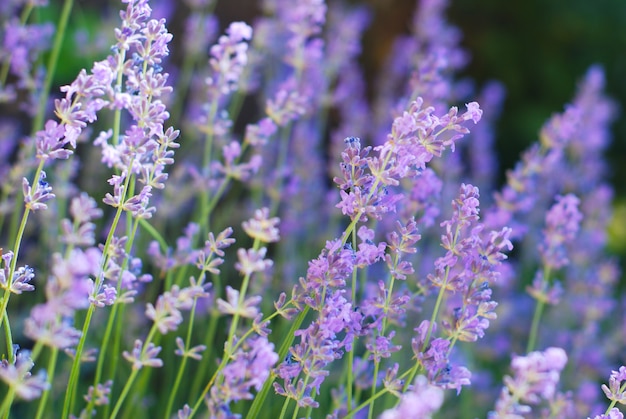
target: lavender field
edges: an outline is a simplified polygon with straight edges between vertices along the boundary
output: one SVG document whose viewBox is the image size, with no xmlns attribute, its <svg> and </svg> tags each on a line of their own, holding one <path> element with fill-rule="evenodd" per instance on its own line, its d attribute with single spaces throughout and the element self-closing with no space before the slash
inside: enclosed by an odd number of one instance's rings
<svg viewBox="0 0 626 419">
<path fill-rule="evenodd" d="M 71 0 L 57 1 L 54 21 L 46 20 L 51 6 L 44 0 L 10 0 L 0 5 L 0 177 L 0 418 L 417 418 L 622 418 L 626 395 L 626 310 L 619 256 L 610 252 L 608 226 L 615 223 L 615 193 L 606 154 L 614 139 L 610 128 L 623 115 L 607 91 L 603 64 L 590 62 L 571 90 L 571 99 L 549 117 L 512 167 L 503 167 L 496 148 L 496 126 L 504 106 L 507 86 L 500 82 L 475 83 L 462 76 L 471 56 L 461 43 L 463 33 L 449 21 L 447 0 L 417 0 L 407 32 L 395 37 L 374 78 L 363 69 L 364 35 L 375 18 L 372 9 L 356 2 L 333 0 L 259 0 L 254 20 L 226 22 L 217 18 L 216 1 L 112 0 L 90 16 Z M 58 82 L 78 63 L 85 63 L 66 83 Z"/>
</svg>

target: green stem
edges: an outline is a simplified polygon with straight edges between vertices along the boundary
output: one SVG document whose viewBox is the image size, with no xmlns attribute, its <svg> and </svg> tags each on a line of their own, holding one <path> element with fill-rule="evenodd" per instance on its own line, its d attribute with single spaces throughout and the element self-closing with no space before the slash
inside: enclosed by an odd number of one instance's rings
<svg viewBox="0 0 626 419">
<path fill-rule="evenodd" d="M 535 349 L 536 342 L 537 342 L 539 327 L 542 315 L 545 309 L 546 303 L 545 299 L 539 299 L 535 308 L 527 345 L 526 352 L 529 353 Z M 549 284 L 551 280 L 551 270 L 548 268 L 544 268 L 543 273 L 543 277 L 546 283 Z"/>
<path fill-rule="evenodd" d="M 284 360 L 295 337 L 294 333 L 301 325 L 311 307 L 307 306 L 300 312 L 292 323 L 291 327 L 282 343 L 278 353 L 279 355 L 279 360 Z M 260 413 L 268 393 L 272 387 L 275 378 L 272 374 L 264 384 L 262 390 L 258 393 L 249 409 L 246 419 L 252 419 L 260 417 Z"/>
<path fill-rule="evenodd" d="M 395 279 L 392 275 L 390 283 L 384 305 L 384 317 L 381 332 L 381 336 L 385 334 L 388 321 L 387 315 L 391 301 Z M 377 387 L 377 379 L 379 371 L 380 365 L 379 361 L 375 360 L 374 373 L 372 387 L 372 393 L 376 393 Z M 372 419 L 374 411 L 375 401 L 376 400 L 372 400 L 368 412 L 368 419 Z M 394 255 L 393 267 L 396 268 L 399 260 L 399 252 Z"/>
<path fill-rule="evenodd" d="M 206 352 L 203 357 L 198 370 L 203 372 L 208 371 L 212 360 L 211 356 L 215 345 L 214 344 L 217 328 L 217 324 L 219 320 L 220 314 L 217 308 L 213 307 L 211 311 L 208 328 L 203 342 L 207 348 Z M 201 384 L 206 374 L 197 373 L 195 376 L 191 389 L 190 395 L 194 397 L 200 390 Z M 217 299 L 221 298 L 221 279 L 219 275 L 213 275 L 213 288 L 214 292 L 213 301 L 217 301 Z"/>
<path fill-rule="evenodd" d="M 62 417 L 67 418 L 73 409 L 74 397 L 78 380 L 79 370 L 82 354 L 86 340 L 85 337 L 88 331 L 95 307 L 93 304 L 90 303 L 83 326 L 81 337 L 79 341 L 73 361 L 64 401 L 63 413 Z"/>
<path fill-rule="evenodd" d="M 352 349 L 348 353 L 347 369 L 346 386 L 347 410 L 350 411 L 352 406 L 353 392 L 353 378 L 354 349 L 355 341 L 352 344 Z M 352 273 L 351 290 L 351 294 L 352 304 L 355 305 L 357 296 L 357 284 L 358 270 L 354 268 Z M 352 245 L 355 250 L 356 248 L 356 231 L 352 229 Z"/>
<path fill-rule="evenodd" d="M 288 397 L 286 397 L 284 402 L 283 403 L 283 404 L 279 418 L 280 419 L 284 419 L 287 412 L 287 409 L 291 399 Z"/>
<path fill-rule="evenodd" d="M 105 331 L 102 344 L 98 355 L 98 359 L 93 383 L 94 388 L 101 383 L 101 378 L 104 365 L 106 357 L 108 346 L 103 343 L 108 342 L 112 333 L 114 321 L 109 320 L 116 317 L 116 313 L 118 308 L 118 304 L 114 304 L 112 308 L 111 313 L 109 317 Z M 86 410 L 89 412 L 94 408 L 95 399 L 90 400 Z"/>
<path fill-rule="evenodd" d="M 11 364 L 14 360 L 13 349 L 13 343 L 11 330 L 7 312 L 8 303 L 10 298 L 10 289 L 13 283 L 13 278 L 16 271 L 17 262 L 20 251 L 21 243 L 30 212 L 28 204 L 25 208 L 16 236 L 13 251 L 13 257 L 10 265 L 8 278 L 9 286 L 5 291 L 2 302 L 2 306 L 0 309 L 0 314 L 4 320 L 6 341 L 8 353 L 8 359 Z M 43 168 L 44 163 L 42 159 L 39 164 L 34 177 L 33 185 L 37 185 Z"/>
<path fill-rule="evenodd" d="M 529 353 L 534 350 L 536 344 L 538 333 L 539 326 L 543 311 L 545 307 L 545 303 L 543 300 L 539 300 L 536 305 L 531 326 L 529 337 L 526 350 L 526 353 Z"/>
<path fill-rule="evenodd" d="M 96 305 L 90 304 L 87 313 L 80 338 L 73 361 L 65 397 L 63 412 L 63 418 L 68 417 L 73 408 L 76 389 L 77 385 L 82 354 L 93 313 Z M 104 281 L 104 271 L 109 258 L 108 253 L 123 210 L 123 204 L 128 190 L 128 186 L 132 176 L 128 175 L 125 180 L 122 196 L 108 234 L 102 253 L 99 272 L 98 276 L 94 284 L 94 293 L 97 293 Z M 134 161 L 132 158 L 128 167 L 132 167 Z"/>
<path fill-rule="evenodd" d="M 234 339 L 238 324 L 241 317 L 239 310 L 237 310 L 233 317 L 226 342 L 224 346 L 225 347 L 221 363 L 206 386 L 197 402 L 196 403 L 190 416 L 191 417 L 195 414 L 205 396 L 208 392 L 210 388 L 219 376 L 222 369 L 226 366 L 234 352 Z M 245 299 L 251 276 L 249 273 L 244 276 L 239 294 L 238 304 L 238 308 L 242 306 Z M 261 243 L 259 239 L 255 239 L 252 248 L 257 251 Z"/>
<path fill-rule="evenodd" d="M 111 414 L 110 419 L 116 418 L 123 403 L 128 393 L 131 388 L 134 381 L 140 369 L 133 368 L 133 369 L 126 383 L 118 400 L 112 413 Z"/>
<path fill-rule="evenodd" d="M 59 348 L 53 347 L 51 351 L 50 358 L 48 364 L 47 372 L 48 382 L 52 384 L 55 373 L 56 365 L 58 357 Z M 40 399 L 35 419 L 40 419 L 44 417 L 44 413 L 50 410 L 47 410 L 47 403 L 51 389 L 46 389 L 43 393 Z"/>
<path fill-rule="evenodd" d="M 10 412 L 10 408 L 13 402 L 15 395 L 15 391 L 14 387 L 10 386 L 8 392 L 5 397 L 3 401 L 2 405 L 0 405 L 0 418 L 4 419 L 8 419 L 9 417 Z"/>
<path fill-rule="evenodd" d="M 125 384 L 125 385 L 116 403 L 113 411 L 109 417 L 111 419 L 116 418 L 127 396 L 130 389 L 133 385 L 139 371 L 144 367 L 142 366 L 138 368 L 133 366 L 131 373 Z M 149 345 L 152 341 L 157 331 L 157 326 L 155 322 L 152 326 L 143 344 L 142 350 L 139 359 L 143 359 L 144 356 Z"/>
<path fill-rule="evenodd" d="M 179 367 L 173 388 L 171 389 L 164 415 L 164 419 L 168 419 L 174 403 L 178 390 L 180 386 L 188 358 L 186 352 L 189 350 L 192 337 L 192 333 L 197 303 L 197 299 L 194 298 L 193 304 L 190 313 L 190 319 L 185 342 L 185 351 L 180 367 Z"/>
</svg>

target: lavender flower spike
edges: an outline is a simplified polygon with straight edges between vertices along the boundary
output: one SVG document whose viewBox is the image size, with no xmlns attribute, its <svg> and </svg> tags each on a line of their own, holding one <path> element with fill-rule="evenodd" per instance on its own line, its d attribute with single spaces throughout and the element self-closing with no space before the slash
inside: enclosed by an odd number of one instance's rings
<svg viewBox="0 0 626 419">
<path fill-rule="evenodd" d="M 583 217 L 578 208 L 580 201 L 574 194 L 569 194 L 565 196 L 557 196 L 557 202 L 548 212 L 546 216 L 546 227 L 544 231 L 544 239 L 539 248 L 545 266 L 550 268 L 557 269 L 567 265 L 569 261 L 566 255 L 565 245 L 574 239 L 579 229 L 580 223 Z"/>
<path fill-rule="evenodd" d="M 401 396 L 400 401 L 397 407 L 384 411 L 379 418 L 382 419 L 403 419 L 411 417 L 415 418 L 430 419 L 432 414 L 438 411 L 443 404 L 444 396 L 444 390 L 441 388 L 428 383 L 428 379 L 424 376 L 420 375 L 416 379 L 412 389 Z"/>
<path fill-rule="evenodd" d="M 505 385 L 496 404 L 496 411 L 489 414 L 490 419 L 505 417 L 518 417 L 514 415 L 526 415 L 532 411 L 531 405 L 537 405 L 543 400 L 549 401 L 555 397 L 561 372 L 567 363 L 567 356 L 563 348 L 551 347 L 542 352 L 532 352 L 525 356 L 514 356 L 511 365 L 514 372 L 514 377 L 505 376 L 504 381 Z"/>
<path fill-rule="evenodd" d="M 15 346 L 15 353 L 13 357 L 15 363 L 10 363 L 4 358 L 0 363 L 0 380 L 4 381 L 8 386 L 12 388 L 16 395 L 20 398 L 26 400 L 32 400 L 38 398 L 43 391 L 47 390 L 49 386 L 46 375 L 44 371 L 40 371 L 36 376 L 32 376 L 30 371 L 35 364 L 30 357 L 30 351 L 24 350 L 17 353 L 17 346 Z"/>
<path fill-rule="evenodd" d="M 132 363 L 134 371 L 146 366 L 147 367 L 159 367 L 163 366 L 163 361 L 156 357 L 161 350 L 161 347 L 156 347 L 153 343 L 149 343 L 144 349 L 142 340 L 136 339 L 134 345 L 132 352 L 123 351 L 123 355 L 125 359 Z"/>
<path fill-rule="evenodd" d="M 213 75 L 207 78 L 206 82 L 210 89 L 212 96 L 226 95 L 237 90 L 237 84 L 240 77 L 247 62 L 247 53 L 248 45 L 246 41 L 250 40 L 252 36 L 252 28 L 243 22 L 233 22 L 226 31 L 227 36 L 224 35 L 219 38 L 218 43 L 211 48 L 210 52 L 211 56 L 209 64 L 213 71 Z"/>
<path fill-rule="evenodd" d="M 609 380 L 609 385 L 603 384 L 601 388 L 609 400 L 622 404 L 626 404 L 626 388 L 625 390 L 626 383 L 623 382 L 626 381 L 626 366 L 621 366 L 618 371 L 612 371 Z"/>
</svg>

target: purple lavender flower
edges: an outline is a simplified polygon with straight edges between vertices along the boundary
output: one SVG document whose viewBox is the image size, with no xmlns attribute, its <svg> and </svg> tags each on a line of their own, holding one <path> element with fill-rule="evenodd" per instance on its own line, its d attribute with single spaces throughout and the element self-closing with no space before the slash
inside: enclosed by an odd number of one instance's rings
<svg viewBox="0 0 626 419">
<path fill-rule="evenodd" d="M 155 305 L 147 302 L 145 315 L 154 322 L 159 331 L 163 334 L 176 330 L 183 319 L 180 310 L 190 310 L 195 300 L 199 298 L 205 298 L 209 296 L 205 291 L 205 287 L 196 284 L 192 278 L 190 287 L 181 288 L 175 285 L 168 291 L 159 296 Z"/>
<path fill-rule="evenodd" d="M 626 381 L 626 366 L 622 366 L 616 371 L 612 371 L 609 380 L 609 385 L 603 384 L 601 387 L 607 398 L 613 402 L 616 402 L 622 404 L 626 404 L 626 389 L 622 382 Z"/>
<path fill-rule="evenodd" d="M 70 203 L 69 212 L 73 219 L 73 222 L 68 219 L 61 220 L 61 227 L 63 234 L 60 239 L 68 245 L 77 246 L 92 246 L 95 242 L 95 225 L 92 221 L 102 216 L 102 210 L 97 207 L 96 201 L 85 193 L 81 193 L 80 195 L 72 199 Z"/>
<path fill-rule="evenodd" d="M 386 410 L 381 414 L 380 419 L 401 419 L 410 417 L 430 419 L 432 414 L 437 412 L 443 404 L 444 396 L 444 392 L 440 387 L 430 384 L 425 376 L 419 375 L 416 378 L 411 390 L 401 395 L 399 404 L 394 408 Z"/>
<path fill-rule="evenodd" d="M 211 57 L 209 64 L 214 73 L 206 80 L 210 90 L 210 97 L 215 99 L 221 95 L 227 95 L 236 90 L 238 81 L 247 62 L 247 51 L 248 45 L 246 41 L 250 40 L 252 36 L 252 28 L 243 22 L 234 22 L 227 28 L 226 32 L 227 36 L 220 36 L 218 43 L 211 47 Z"/>
<path fill-rule="evenodd" d="M 132 352 L 124 351 L 122 354 L 124 358 L 132 364 L 133 370 L 138 370 L 144 367 L 155 367 L 157 368 L 163 366 L 163 361 L 157 357 L 162 347 L 156 347 L 153 343 L 149 343 L 144 347 L 142 340 L 136 339 L 134 345 Z"/>
<path fill-rule="evenodd" d="M 560 348 L 552 347 L 540 352 L 532 352 L 525 356 L 514 356 L 511 362 L 511 367 L 514 373 L 513 377 L 509 376 L 504 377 L 505 385 L 496 404 L 496 410 L 490 413 L 489 418 L 495 418 L 510 415 L 518 415 L 527 414 L 532 411 L 532 405 L 537 405 L 543 400 L 549 401 L 557 395 L 557 387 L 561 373 L 567 362 L 567 356 L 564 350 Z"/>
<path fill-rule="evenodd" d="M 27 179 L 23 177 L 22 186 L 25 206 L 32 211 L 45 210 L 48 206 L 44 203 L 56 196 L 52 193 L 52 188 L 46 181 L 46 173 L 42 170 L 34 190 L 30 185 Z"/>
<path fill-rule="evenodd" d="M 16 346 L 13 356 L 14 362 L 12 363 L 5 359 L 0 362 L 0 377 L 19 398 L 26 400 L 32 400 L 40 397 L 42 392 L 49 388 L 45 371 L 41 370 L 36 376 L 32 376 L 31 370 L 35 364 L 30 357 L 30 351 L 25 350 L 19 351 Z"/>
<path fill-rule="evenodd" d="M 113 380 L 109 380 L 103 384 L 97 384 L 95 388 L 92 386 L 89 387 L 88 392 L 84 397 L 87 402 L 91 402 L 93 400 L 95 406 L 101 406 L 109 404 L 109 396 L 111 392 L 111 388 L 113 384 Z"/>
<path fill-rule="evenodd" d="M 28 103 L 19 104 L 23 110 L 33 115 L 37 108 L 36 104 L 38 100 L 37 96 L 41 93 L 41 88 L 43 77 L 34 69 L 37 69 L 36 63 L 42 53 L 49 49 L 54 31 L 54 26 L 50 23 L 39 24 L 35 23 L 25 24 L 15 15 L 3 22 L 2 41 L 0 48 L 0 56 L 5 67 L 17 80 L 8 84 L 4 79 L 0 90 L 3 102 L 15 100 L 19 91 L 24 90 L 30 95 Z M 45 6 L 34 2 L 30 6 Z M 9 10 L 18 5 L 11 5 Z"/>
<path fill-rule="evenodd" d="M 582 219 L 582 214 L 578 208 L 580 201 L 573 193 L 568 195 L 556 197 L 556 202 L 546 215 L 546 227 L 544 231 L 544 239 L 543 243 L 539 245 L 539 250 L 542 256 L 543 263 L 547 268 L 558 269 L 569 263 L 566 254 L 565 245 L 573 240 L 579 229 L 580 223 Z"/>
<path fill-rule="evenodd" d="M 19 268 L 11 275 L 11 264 L 13 257 L 13 252 L 9 252 L 2 254 L 2 261 L 4 266 L 0 270 L 0 287 L 15 294 L 20 294 L 25 291 L 34 291 L 34 286 L 30 282 L 34 277 L 34 270 L 27 265 Z"/>
<path fill-rule="evenodd" d="M 206 345 L 197 345 L 193 347 L 187 349 L 184 342 L 182 338 L 178 337 L 176 339 L 176 345 L 178 349 L 175 352 L 176 355 L 183 357 L 188 357 L 198 361 L 202 359 L 201 353 L 206 349 Z"/>
<path fill-rule="evenodd" d="M 397 185 L 399 179 L 415 176 L 420 171 L 425 169 L 426 165 L 434 156 L 439 156 L 447 146 L 454 150 L 454 142 L 470 131 L 461 125 L 470 119 L 476 123 L 480 119 L 481 113 L 477 103 L 473 102 L 467 105 L 467 112 L 459 116 L 457 108 L 452 106 L 447 114 L 440 117 L 434 116 L 434 107 L 422 108 L 423 101 L 419 97 L 403 114 L 394 120 L 391 131 L 385 144 L 376 148 L 378 156 L 367 158 L 364 162 L 369 167 L 369 173 L 363 173 L 358 182 L 361 186 L 354 186 L 347 190 L 347 184 L 342 182 L 341 201 L 337 207 L 342 209 L 342 214 L 364 221 L 370 216 L 380 219 L 384 213 L 395 211 L 395 204 L 402 196 L 388 192 L 388 186 Z"/>
<path fill-rule="evenodd" d="M 380 362 L 382 358 L 387 358 L 391 357 L 392 353 L 400 350 L 401 346 L 392 344 L 391 341 L 395 335 L 395 331 L 391 331 L 388 336 L 379 335 L 374 339 L 372 343 L 366 344 L 366 349 L 371 353 L 368 359 L 373 360 L 378 363 Z"/>
<path fill-rule="evenodd" d="M 90 303 L 97 307 L 101 308 L 107 306 L 113 305 L 116 301 L 117 297 L 117 292 L 116 288 L 107 284 L 103 284 L 99 290 L 96 290 L 96 284 L 92 281 L 91 291 L 89 299 Z"/>
<path fill-rule="evenodd" d="M 24 329 L 24 334 L 28 337 L 44 345 L 61 349 L 71 348 L 77 345 L 82 333 L 73 327 L 69 319 L 60 317 L 59 313 L 52 301 L 50 303 L 38 305 L 33 308 L 29 317 L 25 320 Z"/>
<path fill-rule="evenodd" d="M 276 242 L 280 240 L 278 226 L 280 219 L 276 217 L 269 217 L 269 208 L 263 208 L 255 211 L 254 218 L 243 222 L 242 225 L 245 232 L 253 239 L 266 243 Z"/>
<path fill-rule="evenodd" d="M 239 260 L 235 265 L 235 267 L 243 276 L 250 275 L 255 272 L 262 272 L 268 269 L 273 265 L 273 261 L 270 259 L 264 259 L 267 252 L 267 248 L 263 247 L 258 250 L 252 249 L 238 249 L 237 254 Z"/>
<path fill-rule="evenodd" d="M 228 301 L 221 299 L 217 299 L 217 306 L 219 311 L 224 314 L 229 314 L 233 315 L 237 314 L 242 317 L 255 318 L 259 312 L 258 306 L 262 299 L 261 296 L 248 297 L 244 301 L 240 302 L 240 292 L 227 285 L 226 292 Z"/>
<path fill-rule="evenodd" d="M 592 419 L 623 419 L 624 417 L 623 413 L 617 408 L 611 408 L 607 413 L 594 416 L 594 418 Z"/>
<path fill-rule="evenodd" d="M 355 318 L 351 303 L 344 297 L 341 289 L 328 294 L 323 302 L 318 295 L 315 309 L 319 311 L 319 317 L 305 329 L 296 330 L 295 335 L 300 337 L 300 342 L 290 348 L 290 354 L 276 369 L 277 375 L 284 381 L 283 385 L 274 382 L 274 387 L 277 394 L 294 399 L 299 407 L 311 406 L 316 408 L 319 404 L 314 400 L 314 395 L 319 393 L 321 384 L 330 373 L 325 369 L 332 361 L 341 357 L 343 350 L 350 350 L 354 338 L 360 329 L 360 320 Z M 381 343 L 382 352 L 394 349 L 387 346 L 384 350 Z M 341 337 L 345 332 L 345 338 Z M 297 385 L 293 384 L 296 379 Z"/>
<path fill-rule="evenodd" d="M 249 400 L 253 399 L 252 389 L 259 391 L 270 375 L 271 370 L 279 358 L 274 349 L 274 345 L 264 337 L 256 337 L 245 341 L 240 349 L 231 355 L 231 360 L 222 371 L 223 380 L 218 384 L 212 387 L 208 403 L 211 414 L 219 417 L 217 412 L 221 410 L 230 411 L 229 404 L 241 400 Z"/>
</svg>

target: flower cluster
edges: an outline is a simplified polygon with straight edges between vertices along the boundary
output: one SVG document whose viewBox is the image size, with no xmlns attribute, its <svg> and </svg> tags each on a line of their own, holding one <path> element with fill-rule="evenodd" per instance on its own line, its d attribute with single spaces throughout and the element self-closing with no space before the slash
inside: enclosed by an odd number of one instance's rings
<svg viewBox="0 0 626 419">
<path fill-rule="evenodd" d="M 604 158 L 617 108 L 604 94 L 604 72 L 591 66 L 565 110 L 550 117 L 498 190 L 500 162 L 494 148 L 495 127 L 505 92 L 497 81 L 477 87 L 458 76 L 470 57 L 460 44 L 461 33 L 444 17 L 448 0 L 419 0 L 373 84 L 361 65 L 363 53 L 369 53 L 368 31 L 378 17 L 376 8 L 345 1 L 303 0 L 262 0 L 254 19 L 228 23 L 215 13 L 223 8 L 210 0 L 123 0 L 119 17 L 108 18 L 108 8 L 87 4 L 103 16 L 86 32 L 66 25 L 78 21 L 68 0 L 55 30 L 40 21 L 45 1 L 10 2 L 0 8 L 0 103 L 21 116 L 0 121 L 0 257 L 0 417 L 108 417 L 249 418 L 264 417 L 393 418 L 483 415 L 494 418 L 557 417 L 623 418 L 622 405 L 626 404 L 626 366 L 618 366 L 624 351 L 624 302 L 619 290 L 619 262 L 609 253 L 613 192 Z M 59 72 L 69 42 L 78 42 L 87 65 L 65 86 L 53 86 L 67 75 Z M 31 121 L 30 135 L 21 131 Z"/>
</svg>

